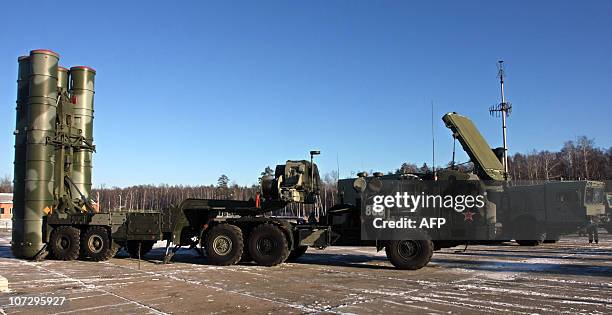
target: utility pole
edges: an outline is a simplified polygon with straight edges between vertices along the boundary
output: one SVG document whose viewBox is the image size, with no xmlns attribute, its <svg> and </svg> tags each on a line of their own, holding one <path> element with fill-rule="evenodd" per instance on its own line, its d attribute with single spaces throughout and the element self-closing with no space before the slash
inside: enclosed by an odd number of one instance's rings
<svg viewBox="0 0 612 315">
<path fill-rule="evenodd" d="M 503 150 L 503 159 L 502 163 L 504 167 L 504 178 L 508 180 L 508 157 L 507 134 L 507 129 L 506 120 L 512 111 L 512 106 L 510 102 L 506 102 L 504 90 L 504 81 L 505 73 L 503 65 L 504 60 L 498 60 L 498 77 L 500 81 L 501 103 L 497 105 L 493 106 L 489 109 L 491 115 L 496 116 L 501 115 L 502 121 Z"/>
</svg>

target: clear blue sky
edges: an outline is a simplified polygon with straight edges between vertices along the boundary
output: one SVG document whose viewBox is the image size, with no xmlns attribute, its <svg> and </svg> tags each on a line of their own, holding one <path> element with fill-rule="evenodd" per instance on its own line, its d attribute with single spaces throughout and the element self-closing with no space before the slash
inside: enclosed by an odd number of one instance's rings
<svg viewBox="0 0 612 315">
<path fill-rule="evenodd" d="M 95 142 L 99 151 L 94 158 L 94 185 L 121 186 L 145 183 L 210 184 L 223 173 L 240 184 L 254 184 L 262 168 L 292 159 L 307 158 L 309 149 L 321 149 L 319 164 L 323 173 L 335 170 L 338 155 L 341 178 L 359 170 L 391 170 L 408 160 L 419 164 L 431 161 L 430 102 L 435 101 L 437 163 L 442 164 L 451 159 L 452 139 L 439 118 L 446 112 L 455 111 L 472 117 L 493 147 L 501 145 L 500 122 L 488 115 L 488 107 L 499 102 L 496 60 L 503 57 L 507 65 L 507 95 L 515 109 L 509 120 L 510 153 L 541 149 L 558 150 L 565 141 L 582 134 L 594 138 L 598 146 L 611 147 L 610 119 L 612 111 L 612 1 L 459 1 L 419 4 L 407 1 L 222 1 L 216 2 L 194 1 L 83 1 L 61 4 L 55 1 L 2 1 L 0 7 L 0 175 L 12 173 L 17 65 L 17 57 L 37 48 L 50 48 L 60 53 L 62 66 L 89 65 L 98 70 L 95 101 Z"/>
</svg>

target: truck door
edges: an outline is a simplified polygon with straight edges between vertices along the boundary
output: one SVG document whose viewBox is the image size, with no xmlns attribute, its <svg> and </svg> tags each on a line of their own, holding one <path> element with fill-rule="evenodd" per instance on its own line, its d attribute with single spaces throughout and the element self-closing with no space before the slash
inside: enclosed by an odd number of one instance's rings
<svg viewBox="0 0 612 315">
<path fill-rule="evenodd" d="M 584 219 L 584 215 L 580 215 L 582 208 L 582 202 L 581 204 L 582 197 L 579 190 L 575 187 L 568 187 L 565 185 L 546 185 L 546 194 L 547 208 L 546 206 L 547 221 L 551 223 L 558 223 L 571 222 Z"/>
</svg>

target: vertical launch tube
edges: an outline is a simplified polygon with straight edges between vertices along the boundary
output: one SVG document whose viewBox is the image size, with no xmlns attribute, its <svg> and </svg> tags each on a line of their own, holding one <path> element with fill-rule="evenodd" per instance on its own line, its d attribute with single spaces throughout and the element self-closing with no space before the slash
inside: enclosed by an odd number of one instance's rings
<svg viewBox="0 0 612 315">
<path fill-rule="evenodd" d="M 71 97 L 75 101 L 74 108 L 73 127 L 81 131 L 81 135 L 88 144 L 93 145 L 93 127 L 94 111 L 93 107 L 94 99 L 94 79 L 96 74 L 95 70 L 89 67 L 82 66 L 70 67 L 70 77 Z M 93 150 L 90 148 L 75 149 L 73 160 L 71 176 L 72 181 L 85 197 L 89 198 L 92 186 L 92 156 Z M 78 192 L 73 192 L 73 196 L 78 196 Z"/>
<path fill-rule="evenodd" d="M 24 181 L 25 185 L 24 204 L 23 208 L 14 207 L 12 251 L 17 258 L 33 258 L 45 247 L 42 241 L 43 225 L 43 218 L 52 208 L 54 201 L 54 171 L 55 147 L 49 140 L 55 138 L 55 130 L 57 103 L 57 81 L 59 54 L 49 50 L 32 50 L 29 57 L 30 68 L 29 79 L 29 92 L 27 106 L 27 132 Z M 15 176 L 17 182 L 20 175 L 16 171 Z"/>
<path fill-rule="evenodd" d="M 68 90 L 68 86 L 69 70 L 63 67 L 59 66 L 58 69 L 58 88 L 66 90 Z"/>
<path fill-rule="evenodd" d="M 12 235 L 12 240 L 23 240 L 24 221 L 25 197 L 26 154 L 27 130 L 27 109 L 29 90 L 29 85 L 30 67 L 29 56 L 22 56 L 18 58 L 19 69 L 18 67 L 18 78 L 17 83 L 18 87 L 16 109 L 15 149 L 13 189 L 13 211 L 12 218 L 13 222 Z"/>
</svg>

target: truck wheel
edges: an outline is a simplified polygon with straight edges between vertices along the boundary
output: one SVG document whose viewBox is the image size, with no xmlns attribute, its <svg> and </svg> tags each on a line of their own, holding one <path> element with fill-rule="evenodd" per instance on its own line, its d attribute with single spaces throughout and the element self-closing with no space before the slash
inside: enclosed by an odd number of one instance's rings
<svg viewBox="0 0 612 315">
<path fill-rule="evenodd" d="M 516 239 L 515 241 L 521 246 L 536 246 L 540 245 L 545 242 L 546 238 L 546 233 L 542 232 L 536 232 L 534 236 L 533 234 L 532 237 L 528 239 Z"/>
<path fill-rule="evenodd" d="M 231 265 L 238 263 L 242 256 L 244 246 L 242 232 L 237 226 L 229 224 L 220 224 L 211 228 L 207 233 L 203 244 L 205 249 L 208 260 L 211 264 L 224 266 Z"/>
<path fill-rule="evenodd" d="M 556 243 L 560 240 L 560 238 L 559 234 L 551 233 L 546 233 L 546 236 L 543 242 L 543 243 L 547 243 L 551 244 Z"/>
<path fill-rule="evenodd" d="M 254 261 L 260 265 L 267 266 L 274 266 L 282 263 L 288 258 L 289 254 L 288 243 L 285 234 L 276 226 L 272 224 L 261 224 L 253 229 L 248 244 L 249 248 L 249 252 Z"/>
<path fill-rule="evenodd" d="M 546 234 L 545 230 L 541 228 L 539 223 L 532 219 L 527 218 L 523 218 L 518 220 L 513 226 L 515 227 L 515 241 L 521 246 L 536 246 L 542 244 L 546 238 Z"/>
<path fill-rule="evenodd" d="M 516 243 L 520 245 L 521 246 L 536 246 L 540 245 L 545 241 L 541 240 L 516 240 Z"/>
<path fill-rule="evenodd" d="M 143 257 L 150 252 L 156 242 L 156 241 L 147 240 L 143 241 L 132 240 L 128 241 L 127 240 L 126 249 L 130 257 L 136 259 L 140 257 L 141 258 Z M 139 242 L 140 244 L 140 256 L 139 253 Z"/>
<path fill-rule="evenodd" d="M 243 247 L 243 252 L 242 254 L 239 262 L 252 262 L 253 260 L 253 259 L 248 251 L 248 246 L 244 246 L 246 247 Z"/>
<path fill-rule="evenodd" d="M 300 257 L 305 254 L 308 248 L 308 246 L 299 246 L 299 247 L 291 251 L 286 261 L 291 262 L 296 260 Z"/>
<path fill-rule="evenodd" d="M 101 261 L 110 259 L 116 254 L 118 247 L 112 243 L 109 237 L 107 229 L 101 226 L 92 226 L 87 229 L 85 233 L 81 237 L 81 257 L 89 259 L 93 261 Z"/>
<path fill-rule="evenodd" d="M 50 239 L 50 245 L 53 255 L 56 259 L 68 261 L 69 260 L 74 260 L 79 257 L 80 245 L 80 230 L 74 227 L 70 226 L 60 226 L 55 228 L 51 234 Z"/>
<path fill-rule="evenodd" d="M 431 259 L 433 252 L 433 243 L 429 240 L 403 240 L 399 241 L 395 240 L 389 242 L 385 249 L 387 257 L 392 264 L 398 269 L 411 270 L 415 270 L 420 269 L 427 265 Z"/>
</svg>

